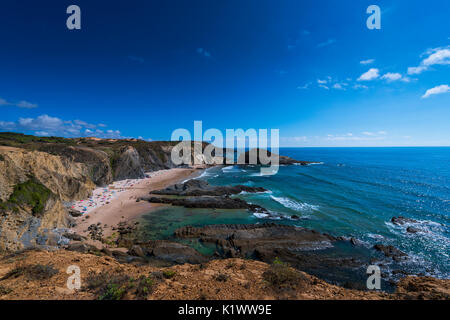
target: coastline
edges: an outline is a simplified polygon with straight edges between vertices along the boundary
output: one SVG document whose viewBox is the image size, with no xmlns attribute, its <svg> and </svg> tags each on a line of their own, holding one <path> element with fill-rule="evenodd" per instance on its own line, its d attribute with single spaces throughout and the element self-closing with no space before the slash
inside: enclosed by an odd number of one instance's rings
<svg viewBox="0 0 450 320">
<path fill-rule="evenodd" d="M 118 223 L 123 222 L 129 223 L 133 221 L 143 214 L 163 205 L 164 204 L 155 204 L 144 201 L 136 202 L 137 197 L 147 196 L 150 191 L 165 188 L 176 183 L 197 177 L 201 171 L 196 168 L 172 168 L 164 171 L 150 178 L 141 179 L 132 186 L 121 192 L 108 203 L 98 207 L 87 213 L 79 217 L 75 218 L 76 226 L 69 230 L 83 236 L 88 236 L 89 232 L 88 227 L 93 224 L 103 226 L 104 236 L 110 236 L 113 232 L 112 227 L 116 227 Z"/>
</svg>

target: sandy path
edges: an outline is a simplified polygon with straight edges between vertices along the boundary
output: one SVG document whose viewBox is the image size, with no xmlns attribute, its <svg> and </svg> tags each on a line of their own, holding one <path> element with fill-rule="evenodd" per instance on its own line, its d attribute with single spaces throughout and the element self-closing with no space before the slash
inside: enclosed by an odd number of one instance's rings
<svg viewBox="0 0 450 320">
<path fill-rule="evenodd" d="M 87 228 L 92 224 L 96 224 L 100 222 L 102 226 L 107 225 L 104 229 L 104 236 L 109 236 L 112 232 L 111 228 L 119 223 L 123 221 L 128 222 L 134 220 L 139 216 L 150 211 L 153 207 L 154 209 L 162 204 L 151 204 L 145 201 L 136 202 L 136 197 L 147 196 L 151 190 L 156 190 L 165 188 L 170 185 L 180 182 L 195 174 L 197 170 L 189 168 L 175 168 L 166 171 L 162 174 L 149 178 L 143 179 L 138 182 L 132 187 L 127 190 L 120 193 L 107 204 L 100 207 L 96 208 L 87 214 L 80 217 L 76 218 L 76 225 L 72 230 L 76 233 L 87 236 Z M 90 218 L 86 219 L 87 215 Z"/>
</svg>

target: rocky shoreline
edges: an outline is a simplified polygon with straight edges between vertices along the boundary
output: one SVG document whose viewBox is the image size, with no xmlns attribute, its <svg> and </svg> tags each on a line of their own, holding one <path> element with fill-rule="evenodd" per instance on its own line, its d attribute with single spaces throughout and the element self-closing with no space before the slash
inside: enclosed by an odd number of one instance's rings
<svg viewBox="0 0 450 320">
<path fill-rule="evenodd" d="M 363 289 L 363 279 L 366 280 L 365 269 L 372 264 L 383 265 L 391 261 L 398 263 L 409 259 L 405 253 L 390 245 L 377 244 L 371 248 L 366 247 L 361 241 L 352 237 L 338 237 L 303 228 L 272 223 L 247 225 L 212 225 L 201 227 L 188 226 L 176 229 L 171 239 L 143 241 L 138 235 L 139 226 L 123 224 L 116 228 L 119 235 L 111 245 L 120 248 L 127 248 L 127 251 L 111 249 L 100 251 L 125 263 L 135 262 L 143 264 L 159 262 L 172 264 L 199 263 L 217 259 L 238 258 L 251 259 L 270 263 L 279 258 L 299 270 L 305 271 L 336 284 Z M 232 209 L 245 209 L 251 212 L 268 212 L 265 208 L 250 204 L 241 199 L 229 197 L 244 192 L 266 192 L 265 188 L 242 186 L 212 186 L 204 181 L 193 179 L 183 183 L 175 184 L 163 189 L 151 191 L 149 197 L 141 197 L 136 200 L 167 204 L 189 208 Z M 406 271 L 397 268 L 391 275 L 382 273 L 383 281 L 393 289 L 400 278 L 399 275 L 407 275 Z M 93 246 L 70 244 L 66 249 L 82 252 L 98 252 L 99 250 Z M 214 255 L 206 256 L 193 249 L 192 243 L 214 249 Z M 101 226 L 90 225 L 93 230 L 101 229 Z M 359 251 L 358 256 L 344 251 Z M 403 221 L 401 217 L 394 217 L 392 221 Z M 336 276 L 326 278 L 328 273 L 336 273 Z M 102 240 L 102 238 L 93 236 L 91 240 Z M 360 276 L 352 279 L 355 272 Z M 395 280 L 392 275 L 396 275 Z"/>
<path fill-rule="evenodd" d="M 67 210 L 66 204 L 71 201 L 85 199 L 95 188 L 123 178 L 142 178 L 145 171 L 174 168 L 169 155 L 174 144 L 170 142 L 150 142 L 139 141 L 42 138 L 9 134 L 0 136 L 0 142 L 7 145 L 0 148 L 0 192 L 1 215 L 0 226 L 0 249 L 20 254 L 21 250 L 58 250 L 68 253 L 68 257 L 80 254 L 111 258 L 117 263 L 137 266 L 194 264 L 201 265 L 227 259 L 250 259 L 269 264 L 279 260 L 299 270 L 309 272 L 323 278 L 330 272 L 336 275 L 358 273 L 369 264 L 376 263 L 381 266 L 387 259 L 396 263 L 409 259 L 405 253 L 392 246 L 381 243 L 367 249 L 357 238 L 339 238 L 308 229 L 278 224 L 187 226 L 176 230 L 170 239 L 145 241 L 139 237 L 139 225 L 124 220 L 107 226 L 101 217 L 91 218 L 74 210 Z M 240 185 L 228 186 L 212 186 L 202 180 L 189 180 L 185 183 L 169 185 L 164 180 L 158 190 L 146 191 L 148 195 L 123 200 L 145 208 L 149 203 L 170 205 L 191 208 L 243 210 L 271 215 L 267 209 L 235 197 L 242 192 L 251 193 L 267 192 L 265 188 Z M 421 231 L 409 225 L 415 221 L 402 217 L 393 217 L 392 223 L 404 226 L 411 235 Z M 280 165 L 308 165 L 313 163 L 280 156 Z M 206 256 L 192 247 L 192 243 L 213 248 L 215 254 Z M 114 213 L 117 219 L 125 218 L 122 205 L 116 203 L 117 207 Z M 68 232 L 76 223 L 83 234 Z M 360 283 L 337 283 L 352 288 L 360 287 Z M 352 252 L 364 252 L 361 256 L 344 255 L 345 250 Z M 249 159 L 249 153 L 242 155 L 245 166 Z M 106 227 L 111 229 L 108 235 L 105 231 Z M 406 275 L 404 271 L 398 270 L 400 275 Z"/>
</svg>

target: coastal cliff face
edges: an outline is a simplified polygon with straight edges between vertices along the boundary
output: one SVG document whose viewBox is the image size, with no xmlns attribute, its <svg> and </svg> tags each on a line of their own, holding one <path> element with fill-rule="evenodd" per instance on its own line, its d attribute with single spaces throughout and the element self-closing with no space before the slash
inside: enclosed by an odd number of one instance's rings
<svg viewBox="0 0 450 320">
<path fill-rule="evenodd" d="M 37 246 L 56 246 L 61 239 L 61 229 L 70 227 L 73 222 L 65 206 L 67 202 L 88 198 L 94 188 L 112 183 L 115 180 L 144 177 L 144 172 L 176 167 L 170 160 L 170 154 L 175 142 L 149 142 L 138 140 L 109 140 L 81 138 L 77 139 L 54 138 L 43 138 L 12 133 L 0 133 L 0 251 L 13 250 Z"/>
</svg>

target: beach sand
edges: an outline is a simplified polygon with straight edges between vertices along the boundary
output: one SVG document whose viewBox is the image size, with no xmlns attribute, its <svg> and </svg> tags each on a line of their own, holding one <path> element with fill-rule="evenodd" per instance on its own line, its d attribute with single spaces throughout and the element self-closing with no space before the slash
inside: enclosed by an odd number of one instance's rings
<svg viewBox="0 0 450 320">
<path fill-rule="evenodd" d="M 104 231 L 104 236 L 109 236 L 112 232 L 111 228 L 121 222 L 129 222 L 137 218 L 141 215 L 161 205 L 162 204 L 152 204 L 145 201 L 136 202 L 137 197 L 147 196 L 150 191 L 166 188 L 168 186 L 198 175 L 199 171 L 191 168 L 173 168 L 173 169 L 158 171 L 152 174 L 152 177 L 133 181 L 126 183 L 122 182 L 120 186 L 127 186 L 123 188 L 107 201 L 108 203 L 97 207 L 82 216 L 76 218 L 76 226 L 72 229 L 75 233 L 86 236 L 88 235 L 87 229 L 90 225 L 100 223 Z M 107 227 L 103 227 L 106 223 Z"/>
</svg>

